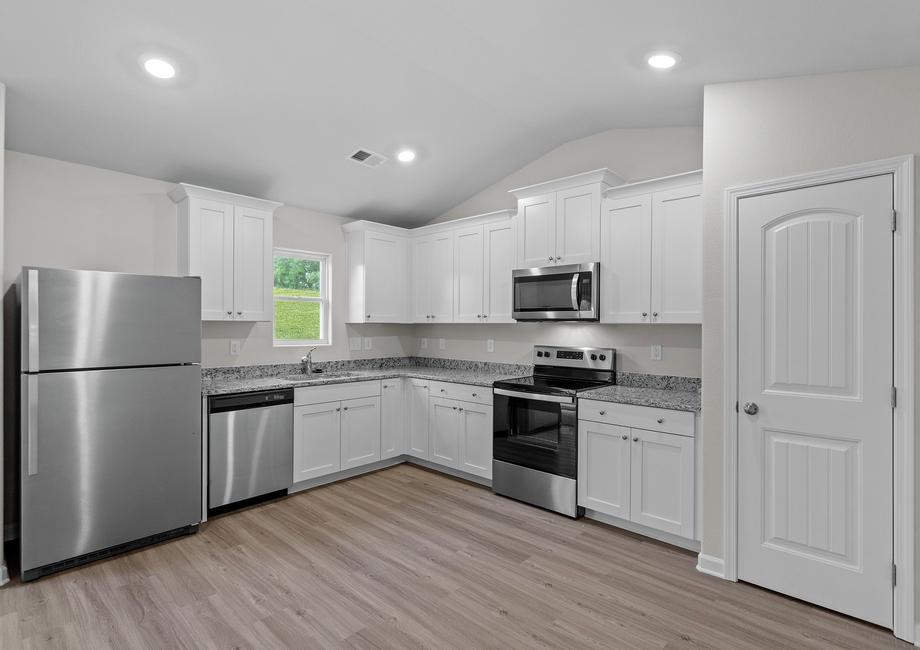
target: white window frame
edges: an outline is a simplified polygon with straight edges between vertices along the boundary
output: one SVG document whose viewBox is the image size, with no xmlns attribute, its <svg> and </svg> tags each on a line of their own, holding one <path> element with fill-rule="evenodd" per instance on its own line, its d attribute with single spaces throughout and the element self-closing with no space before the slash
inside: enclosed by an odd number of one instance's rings
<svg viewBox="0 0 920 650">
<path fill-rule="evenodd" d="M 332 258 L 331 254 L 278 247 L 274 247 L 272 251 L 272 262 L 276 256 L 290 257 L 319 262 L 321 266 L 320 273 L 320 296 L 315 298 L 311 297 L 284 297 L 274 296 L 274 281 L 273 279 L 272 322 L 273 346 L 280 347 L 326 346 L 332 344 L 331 327 L 331 302 L 330 295 Z M 276 305 L 278 301 L 287 302 L 320 302 L 320 338 L 312 340 L 289 340 L 276 338 Z"/>
</svg>

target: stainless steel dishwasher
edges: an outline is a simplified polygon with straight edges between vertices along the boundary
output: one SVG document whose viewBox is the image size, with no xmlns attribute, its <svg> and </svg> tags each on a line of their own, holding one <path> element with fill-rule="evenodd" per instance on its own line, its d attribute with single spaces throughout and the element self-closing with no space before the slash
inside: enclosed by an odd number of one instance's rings
<svg viewBox="0 0 920 650">
<path fill-rule="evenodd" d="M 286 489 L 292 485 L 293 459 L 293 389 L 211 397 L 209 403 L 209 474 L 208 507 L 212 509 L 255 497 Z"/>
</svg>

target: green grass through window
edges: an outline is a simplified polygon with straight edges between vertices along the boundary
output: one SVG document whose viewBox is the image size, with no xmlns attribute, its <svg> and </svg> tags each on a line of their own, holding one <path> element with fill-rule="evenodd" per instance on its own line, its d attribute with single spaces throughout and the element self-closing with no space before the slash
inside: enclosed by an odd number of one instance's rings
<svg viewBox="0 0 920 650">
<path fill-rule="evenodd" d="M 275 301 L 275 340 L 318 340 L 321 336 L 321 306 L 319 302 Z M 320 292 L 307 289 L 292 289 L 275 287 L 274 296 L 319 297 Z"/>
</svg>

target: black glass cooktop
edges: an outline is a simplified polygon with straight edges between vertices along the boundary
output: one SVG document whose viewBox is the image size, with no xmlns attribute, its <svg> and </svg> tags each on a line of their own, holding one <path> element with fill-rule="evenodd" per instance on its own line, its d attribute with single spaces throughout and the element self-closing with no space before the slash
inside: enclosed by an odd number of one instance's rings
<svg viewBox="0 0 920 650">
<path fill-rule="evenodd" d="M 583 390 L 587 390 L 603 386 L 611 385 L 612 381 L 593 379 L 583 379 L 567 377 L 537 376 L 529 376 L 494 382 L 493 387 L 539 393 L 556 394 L 574 394 Z"/>
</svg>

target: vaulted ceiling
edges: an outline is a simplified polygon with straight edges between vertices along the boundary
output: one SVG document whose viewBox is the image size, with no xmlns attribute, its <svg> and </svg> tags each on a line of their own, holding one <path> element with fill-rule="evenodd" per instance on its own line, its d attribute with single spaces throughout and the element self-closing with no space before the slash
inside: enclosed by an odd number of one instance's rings
<svg viewBox="0 0 920 650">
<path fill-rule="evenodd" d="M 167 180 L 183 181 L 263 197 L 331 213 L 408 225 L 427 221 L 560 143 L 610 128 L 701 124 L 702 88 L 705 83 L 920 64 L 920 3 L 915 0 L 656 0 L 283 0 L 260 2 L 214 0 L 139 2 L 31 0 L 0 4 L 0 80 L 8 85 L 7 146 L 11 149 Z M 173 59 L 179 74 L 167 83 L 147 76 L 138 61 L 148 53 Z M 648 69 L 645 55 L 660 48 L 680 52 L 681 65 L 664 73 Z M 361 146 L 391 157 L 384 165 L 372 170 L 347 160 Z M 414 147 L 419 157 L 408 166 L 391 159 L 401 146 Z"/>
</svg>

